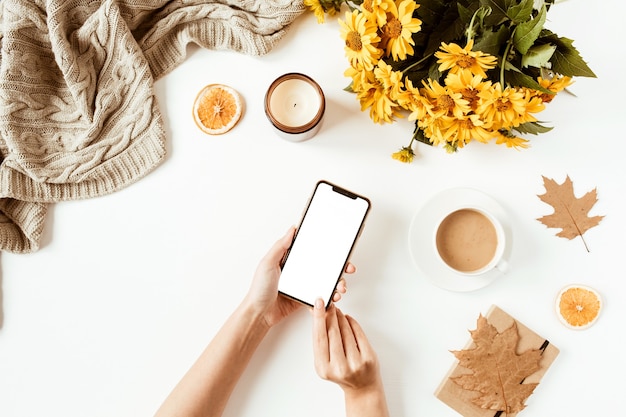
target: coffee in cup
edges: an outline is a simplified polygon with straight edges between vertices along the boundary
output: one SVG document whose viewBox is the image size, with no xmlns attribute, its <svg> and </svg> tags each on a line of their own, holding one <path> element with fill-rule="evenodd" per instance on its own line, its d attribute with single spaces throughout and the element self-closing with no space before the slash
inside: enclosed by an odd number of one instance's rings
<svg viewBox="0 0 626 417">
<path fill-rule="evenodd" d="M 499 221 L 492 215 L 483 209 L 472 207 L 463 207 L 446 214 L 439 223 L 436 229 L 435 244 L 436 252 L 443 263 L 457 273 L 468 275 L 476 275 L 484 273 L 496 267 L 502 271 L 507 267 L 502 257 L 505 245 L 505 234 Z"/>
</svg>

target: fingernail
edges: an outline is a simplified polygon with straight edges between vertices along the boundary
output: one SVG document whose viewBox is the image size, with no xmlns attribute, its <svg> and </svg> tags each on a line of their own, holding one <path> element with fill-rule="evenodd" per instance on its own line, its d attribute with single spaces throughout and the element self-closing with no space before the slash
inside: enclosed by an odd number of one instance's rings
<svg viewBox="0 0 626 417">
<path fill-rule="evenodd" d="M 324 307 L 323 299 L 319 298 L 315 300 L 315 304 L 314 305 L 316 309 L 323 309 Z"/>
</svg>

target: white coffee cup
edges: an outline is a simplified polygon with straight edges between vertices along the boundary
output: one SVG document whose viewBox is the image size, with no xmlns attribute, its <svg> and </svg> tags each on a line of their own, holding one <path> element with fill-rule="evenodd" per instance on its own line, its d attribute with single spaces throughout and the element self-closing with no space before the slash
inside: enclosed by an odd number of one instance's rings
<svg viewBox="0 0 626 417">
<path fill-rule="evenodd" d="M 454 272 L 466 276 L 476 276 L 487 273 L 495 268 L 504 273 L 508 268 L 508 264 L 503 258 L 506 245 L 506 235 L 500 221 L 492 214 L 483 208 L 471 206 L 460 206 L 444 214 L 437 223 L 433 239 L 435 253 L 442 265 Z"/>
</svg>

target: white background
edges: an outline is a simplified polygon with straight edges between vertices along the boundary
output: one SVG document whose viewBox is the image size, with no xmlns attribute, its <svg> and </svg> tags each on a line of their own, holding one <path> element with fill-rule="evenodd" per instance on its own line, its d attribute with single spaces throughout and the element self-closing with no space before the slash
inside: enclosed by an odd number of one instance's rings
<svg viewBox="0 0 626 417">
<path fill-rule="evenodd" d="M 323 177 L 371 198 L 373 208 L 352 260 L 359 271 L 348 280 L 349 293 L 339 305 L 362 324 L 378 352 L 392 416 L 401 417 L 450 417 L 459 415 L 432 395 L 455 359 L 449 351 L 464 347 L 479 314 L 496 304 L 561 349 L 561 353 L 523 410 L 524 417 L 614 415 L 622 410 L 626 368 L 623 350 L 626 311 L 624 273 L 625 198 L 623 150 L 626 55 L 623 51 L 625 5 L 616 0 L 592 3 L 572 0 L 557 4 L 548 14 L 547 28 L 572 40 L 599 78 L 579 78 L 571 88 L 577 97 L 562 94 L 539 116 L 555 128 L 551 133 L 531 138 L 531 148 L 522 151 L 474 143 L 453 156 L 420 143 L 414 163 L 407 166 L 391 159 L 389 154 L 408 143 L 413 126 L 405 120 L 392 125 L 374 126 L 352 95 L 342 90 L 349 82 L 342 74 L 347 66 L 336 21 L 319 25 L 310 13 L 299 18 L 274 51 L 261 58 L 189 47 L 187 61 L 155 85 L 168 132 L 168 158 L 161 167 L 134 185 L 104 198 L 55 204 L 47 217 L 42 249 L 32 255 L 1 254 L 0 363 L 0 416 L 128 417 L 151 416 L 245 294 L 256 265 L 275 240 L 297 221 L 315 182 Z M 436 287 L 412 265 L 406 238 L 412 216 L 436 192 L 461 185 L 477 188 L 497 199 L 510 216 L 514 238 L 510 273 L 485 288 L 469 293 L 454 293 Z M 224 415 L 231 417 L 343 415 L 343 398 L 338 387 L 317 377 L 313 369 L 309 314 L 303 309 L 274 329 L 262 344 L 240 382 Z M 294 145 L 275 135 L 263 113 L 264 91 L 277 76 L 290 71 L 304 72 L 317 80 L 327 95 L 327 112 L 321 132 L 312 140 Z M 585 233 L 589 254 L 579 238 L 568 241 L 535 220 L 553 210 L 536 196 L 544 192 L 542 175 L 560 182 L 569 174 L 578 197 L 597 186 L 599 200 L 590 214 L 607 215 L 600 225 Z M 201 134 L 190 117 L 195 94 L 208 83 L 225 83 L 239 90 L 246 102 L 245 115 L 235 129 L 219 138 Z M 603 294 L 606 303 L 599 321 L 587 331 L 572 331 L 559 324 L 553 302 L 559 289 L 570 282 L 591 285 Z"/>
</svg>

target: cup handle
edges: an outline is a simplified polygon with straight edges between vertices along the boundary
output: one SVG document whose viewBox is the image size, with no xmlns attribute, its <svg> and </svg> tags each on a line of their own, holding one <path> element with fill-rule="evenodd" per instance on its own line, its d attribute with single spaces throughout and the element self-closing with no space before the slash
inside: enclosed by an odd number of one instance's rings
<svg viewBox="0 0 626 417">
<path fill-rule="evenodd" d="M 498 264 L 494 267 L 500 271 L 500 272 L 505 273 L 509 270 L 509 263 L 505 260 L 503 258 L 497 263 Z"/>
</svg>

